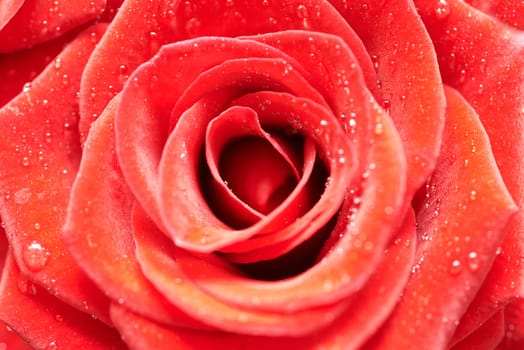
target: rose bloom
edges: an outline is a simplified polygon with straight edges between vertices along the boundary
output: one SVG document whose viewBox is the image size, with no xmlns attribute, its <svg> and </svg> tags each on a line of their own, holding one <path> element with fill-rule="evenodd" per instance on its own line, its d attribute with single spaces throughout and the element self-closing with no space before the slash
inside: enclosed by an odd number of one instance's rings
<svg viewBox="0 0 524 350">
<path fill-rule="evenodd" d="M 0 0 L 0 270 L 0 349 L 476 349 L 524 349 L 524 185 L 524 2 L 517 0 L 331 0 L 172 0 L 71 0 Z"/>
</svg>

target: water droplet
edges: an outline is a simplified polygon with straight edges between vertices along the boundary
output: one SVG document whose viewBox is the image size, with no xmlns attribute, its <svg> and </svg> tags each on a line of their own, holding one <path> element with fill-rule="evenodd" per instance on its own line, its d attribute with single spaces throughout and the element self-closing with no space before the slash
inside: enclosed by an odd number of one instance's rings
<svg viewBox="0 0 524 350">
<path fill-rule="evenodd" d="M 56 314 L 55 316 L 55 320 L 58 322 L 63 322 L 63 316 L 59 314 Z"/>
<path fill-rule="evenodd" d="M 457 275 L 461 270 L 461 263 L 458 259 L 452 261 L 450 270 L 449 272 L 453 275 Z"/>
<path fill-rule="evenodd" d="M 50 342 L 49 342 L 45 349 L 48 350 L 56 350 L 58 349 L 58 345 L 57 345 L 56 341 L 52 341 Z"/>
<path fill-rule="evenodd" d="M 14 197 L 16 203 L 19 204 L 23 204 L 27 202 L 31 196 L 31 192 L 30 189 L 26 188 L 22 188 L 15 192 Z"/>
<path fill-rule="evenodd" d="M 377 123 L 374 130 L 376 135 L 379 135 L 383 133 L 383 124 L 381 123 Z"/>
<path fill-rule="evenodd" d="M 56 69 L 60 69 L 62 65 L 62 61 L 61 58 L 57 58 L 55 61 L 54 66 Z"/>
<path fill-rule="evenodd" d="M 34 241 L 27 246 L 26 246 L 22 253 L 23 255 L 23 259 L 27 267 L 31 270 L 35 272 L 43 269 L 46 265 L 49 259 L 50 255 L 49 251 L 38 242 Z"/>
<path fill-rule="evenodd" d="M 473 189 L 470 193 L 470 200 L 474 200 L 476 199 L 476 195 L 478 193 L 474 190 Z"/>
<path fill-rule="evenodd" d="M 31 82 L 28 82 L 23 85 L 23 90 L 21 90 L 25 93 L 28 93 L 30 91 L 31 87 Z"/>
<path fill-rule="evenodd" d="M 438 0 L 434 12 L 435 10 L 435 14 L 438 19 L 444 19 L 449 16 L 450 12 L 450 7 L 447 1 L 448 0 Z"/>
<path fill-rule="evenodd" d="M 322 286 L 323 290 L 328 292 L 332 290 L 334 286 L 333 287 L 333 282 L 330 280 L 326 280 L 324 281 Z"/>
<path fill-rule="evenodd" d="M 23 157 L 22 160 L 22 165 L 24 166 L 28 166 L 29 164 L 29 158 L 27 157 Z"/>
<path fill-rule="evenodd" d="M 40 227 L 40 223 L 36 222 L 34 224 L 34 228 L 37 230 L 39 230 L 41 226 Z"/>
<path fill-rule="evenodd" d="M 304 19 L 308 17 L 309 16 L 307 7 L 305 5 L 301 4 L 299 4 L 296 9 L 296 13 L 299 19 Z"/>
<path fill-rule="evenodd" d="M 51 144 L 52 142 L 52 136 L 51 132 L 46 132 L 45 135 L 45 139 L 46 143 Z"/>
<path fill-rule="evenodd" d="M 468 266 L 471 271 L 475 271 L 479 269 L 480 265 L 479 264 L 478 254 L 475 252 L 473 251 L 468 254 Z"/>
<path fill-rule="evenodd" d="M 387 111 L 389 111 L 391 105 L 391 101 L 388 99 L 384 99 L 383 102 L 383 108 Z"/>
</svg>

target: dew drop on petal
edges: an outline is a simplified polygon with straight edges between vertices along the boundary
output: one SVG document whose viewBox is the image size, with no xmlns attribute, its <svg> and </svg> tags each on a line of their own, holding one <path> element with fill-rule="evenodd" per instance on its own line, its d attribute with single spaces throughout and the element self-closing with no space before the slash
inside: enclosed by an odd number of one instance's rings
<svg viewBox="0 0 524 350">
<path fill-rule="evenodd" d="M 475 252 L 473 251 L 468 254 L 468 266 L 471 271 L 475 271 L 479 269 L 480 265 L 479 266 L 478 254 Z"/>
<path fill-rule="evenodd" d="M 57 345 L 56 341 L 52 341 L 50 342 L 49 342 L 45 349 L 48 350 L 56 350 L 58 349 L 58 345 Z"/>
<path fill-rule="evenodd" d="M 435 14 L 438 19 L 444 19 L 449 16 L 450 12 L 450 6 L 447 0 L 438 0 L 435 9 Z"/>
<path fill-rule="evenodd" d="M 25 93 L 28 93 L 31 89 L 31 82 L 28 82 L 23 85 L 23 90 L 21 90 Z"/>
<path fill-rule="evenodd" d="M 452 275 L 456 275 L 460 273 L 461 269 L 461 262 L 458 260 L 453 260 L 451 264 L 451 267 L 449 271 Z"/>
<path fill-rule="evenodd" d="M 28 245 L 24 248 L 22 253 L 24 262 L 26 264 L 27 268 L 35 272 L 39 271 L 45 267 L 49 259 L 50 255 L 49 251 L 38 242 L 34 241 Z"/>
<path fill-rule="evenodd" d="M 31 190 L 28 188 L 22 188 L 15 192 L 14 197 L 16 203 L 19 204 L 23 204 L 27 202 L 31 196 Z"/>
</svg>

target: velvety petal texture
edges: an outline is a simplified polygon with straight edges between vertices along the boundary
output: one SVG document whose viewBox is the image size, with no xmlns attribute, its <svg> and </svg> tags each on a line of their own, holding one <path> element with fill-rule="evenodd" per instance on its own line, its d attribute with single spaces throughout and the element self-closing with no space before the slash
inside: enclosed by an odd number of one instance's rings
<svg viewBox="0 0 524 350">
<path fill-rule="evenodd" d="M 417 349 L 440 350 L 482 349 L 515 350 L 524 346 L 523 122 L 524 114 L 524 8 L 521 1 L 473 0 L 188 0 L 0 1 L 0 223 L 0 349 L 337 349 L 364 350 Z"/>
</svg>

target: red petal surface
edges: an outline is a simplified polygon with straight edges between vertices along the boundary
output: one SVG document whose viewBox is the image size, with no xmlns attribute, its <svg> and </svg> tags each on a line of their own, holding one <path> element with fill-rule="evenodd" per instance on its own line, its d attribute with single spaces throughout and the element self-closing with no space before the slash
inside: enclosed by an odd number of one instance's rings
<svg viewBox="0 0 524 350">
<path fill-rule="evenodd" d="M 178 245 L 196 251 L 207 252 L 228 247 L 232 244 L 243 241 L 270 228 L 275 229 L 275 223 L 279 226 L 278 220 L 282 211 L 286 208 L 285 203 L 260 222 L 243 230 L 233 230 L 221 223 L 207 207 L 199 192 L 197 166 L 206 126 L 213 115 L 203 113 L 202 108 L 188 110 L 188 122 L 182 120 L 168 139 L 160 167 L 161 183 L 159 193 L 166 225 L 170 228 L 172 237 Z M 298 232 L 305 232 L 297 243 L 310 236 L 327 222 L 338 210 L 350 180 L 353 176 L 352 151 L 343 131 L 332 115 L 322 107 L 306 99 L 294 97 L 287 94 L 267 94 L 263 96 L 259 94 L 252 102 L 251 108 L 256 108 L 264 122 L 278 128 L 294 128 L 319 145 L 319 151 L 325 159 L 332 181 L 326 188 L 323 195 L 311 210 L 300 219 L 285 228 L 283 232 L 278 232 L 279 236 L 286 234 L 288 238 Z M 330 158 L 325 155 L 330 152 L 339 156 Z M 287 200 L 293 201 L 297 198 L 291 195 Z M 180 169 L 188 169 L 180 173 Z M 179 156 L 186 153 L 185 157 Z M 239 99 L 237 103 L 242 104 Z"/>
<path fill-rule="evenodd" d="M 29 47 L 60 36 L 70 30 L 88 22 L 94 19 L 103 12 L 106 4 L 106 0 L 94 0 L 90 1 L 80 0 L 70 0 L 66 2 L 51 0 L 22 1 L 22 5 L 16 5 L 17 1 L 12 1 L 14 8 L 9 8 L 4 18 L 3 8 L 10 5 L 4 5 L 5 0 L 0 3 L 0 36 L 0 52 L 8 52 Z M 19 6 L 18 11 L 13 15 L 8 13 Z M 12 18 L 3 26 L 2 19 L 5 21 L 10 17 Z"/>
<path fill-rule="evenodd" d="M 117 305 L 113 305 L 111 312 L 112 319 L 131 349 L 161 348 L 166 346 L 179 349 L 206 349 L 227 348 L 238 349 L 242 348 L 257 349 L 288 349 L 292 347 L 301 349 L 334 348 L 351 348 L 356 347 L 368 337 L 389 313 L 403 287 L 413 260 L 415 249 L 414 222 L 412 214 L 407 220 L 401 232 L 393 244 L 387 250 L 383 260 L 347 312 L 326 329 L 322 329 L 307 336 L 299 338 L 282 337 L 274 338 L 214 332 L 198 332 L 176 328 L 167 328 L 140 317 Z"/>
<path fill-rule="evenodd" d="M 292 313 L 260 309 L 239 308 L 234 305 L 222 302 L 218 299 L 206 293 L 193 283 L 191 276 L 185 276 L 182 264 L 186 263 L 191 264 L 194 260 L 195 268 L 203 267 L 200 274 L 206 274 L 208 265 L 216 263 L 213 255 L 209 256 L 194 257 L 187 252 L 174 246 L 154 225 L 144 214 L 142 209 L 136 207 L 134 214 L 134 236 L 137 246 L 137 254 L 139 262 L 145 275 L 165 296 L 172 303 L 195 318 L 210 325 L 219 330 L 256 335 L 260 334 L 272 336 L 293 336 L 302 335 L 322 327 L 332 322 L 347 307 L 347 302 L 340 302 L 335 304 L 302 310 Z M 199 260 L 206 263 L 200 265 Z"/>
<path fill-rule="evenodd" d="M 309 270 L 300 275 L 290 279 L 270 283 L 246 279 L 210 264 L 202 266 L 203 262 L 193 261 L 187 254 L 176 257 L 185 275 L 216 298 L 251 308 L 293 311 L 330 303 L 358 290 L 381 258 L 381 252 L 388 242 L 398 221 L 398 214 L 403 206 L 405 165 L 401 145 L 394 131 L 391 121 L 377 108 L 375 120 L 382 125 L 381 133 L 376 134 L 372 149 L 374 167 L 366 175 L 366 184 L 360 199 L 362 203 L 352 222 L 341 221 L 342 228 L 333 235 L 341 235 L 340 241 L 333 244 L 333 250 L 340 251 L 340 254 L 329 254 L 320 262 Z M 156 282 L 158 288 L 163 288 L 160 284 L 165 282 Z M 343 173 L 336 176 L 344 176 Z"/>
<path fill-rule="evenodd" d="M 443 147 L 437 167 L 427 186 L 426 199 L 417 213 L 418 232 L 420 239 L 418 250 L 418 261 L 404 291 L 404 296 L 381 332 L 368 347 L 373 349 L 403 347 L 434 349 L 442 349 L 446 347 L 459 321 L 484 279 L 495 256 L 495 249 L 504 237 L 504 228 L 508 220 L 515 211 L 515 206 L 506 190 L 491 152 L 489 141 L 475 113 L 456 91 L 447 88 L 446 93 L 448 103 L 446 128 L 444 134 Z"/>
<path fill-rule="evenodd" d="M 0 157 L 2 164 L 0 171 L 1 215 L 14 256 L 23 274 L 56 295 L 83 310 L 107 321 L 108 303 L 105 298 L 78 267 L 64 245 L 61 234 L 71 187 L 75 177 L 80 157 L 78 135 L 76 129 L 78 115 L 76 97 L 83 65 L 104 29 L 98 26 L 84 33 L 73 42 L 19 95 L 0 110 L 0 127 L 3 137 L 0 147 Z"/>
<path fill-rule="evenodd" d="M 491 317 L 470 335 L 450 348 L 450 350 L 469 350 L 473 349 L 478 350 L 486 350 L 499 349 L 497 346 L 501 341 L 505 334 L 504 330 L 504 311 L 501 310 Z M 519 349 L 515 347 L 510 349 Z"/>
<path fill-rule="evenodd" d="M 93 318 L 88 314 L 63 303 L 43 289 L 38 287 L 21 275 L 12 256 L 8 256 L 0 284 L 0 318 L 22 337 L 35 349 L 83 349 L 87 350 L 96 349 L 104 350 L 109 349 L 126 349 L 118 333 L 101 322 Z"/>
<path fill-rule="evenodd" d="M 491 271 L 461 325 L 461 331 L 465 334 L 479 325 L 509 300 L 517 295 L 524 296 L 524 264 L 522 264 L 522 253 L 524 249 L 524 217 L 523 174 L 524 144 L 523 119 L 524 94 L 522 92 L 522 81 L 524 81 L 524 43 L 522 32 L 514 29 L 477 11 L 461 1 L 449 0 L 445 16 L 440 16 L 431 2 L 415 1 L 434 42 L 441 68 L 444 81 L 459 90 L 477 112 L 487 132 L 496 161 L 506 185 L 520 209 L 509 223 L 505 238 Z"/>
<path fill-rule="evenodd" d="M 468 3 L 486 14 L 494 16 L 500 20 L 519 29 L 524 30 L 524 3 L 520 0 L 466 0 Z"/>
<path fill-rule="evenodd" d="M 207 201 L 213 201 L 213 210 L 223 212 L 222 220 L 227 217 L 227 223 L 234 217 L 236 222 L 245 223 L 235 227 L 246 227 L 254 224 L 266 214 L 270 213 L 290 196 L 302 176 L 308 180 L 306 174 L 296 168 L 299 163 L 290 159 L 299 157 L 292 152 L 291 144 L 286 146 L 284 137 L 280 139 L 263 130 L 259 118 L 254 110 L 242 107 L 232 107 L 211 121 L 206 129 L 206 159 L 212 178 L 210 188 L 212 192 Z M 313 203 L 307 201 L 307 193 L 300 190 L 300 194 L 304 193 L 289 210 L 289 214 L 279 220 L 284 225 L 288 225 L 310 208 Z M 313 143 L 309 142 L 309 147 L 304 148 L 306 168 L 311 170 L 316 157 L 316 152 Z M 255 216 L 249 220 L 250 215 Z"/>
<path fill-rule="evenodd" d="M 0 88 L 0 108 L 21 92 L 24 85 L 34 80 L 41 72 L 55 57 L 63 48 L 65 44 L 76 36 L 76 32 L 63 36 L 51 41 L 46 42 L 29 49 L 19 51 L 15 53 L 0 54 Z"/>
<path fill-rule="evenodd" d="M 497 349 L 498 350 L 511 350 L 524 348 L 524 302 L 522 298 L 520 298 L 506 305 L 504 312 L 506 329 L 505 330 L 505 337 Z"/>
<path fill-rule="evenodd" d="M 113 123 L 118 96 L 108 106 L 102 115 L 95 123 L 85 145 L 82 161 L 71 195 L 64 236 L 72 253 L 86 273 L 115 301 L 138 313 L 163 323 L 199 327 L 198 323 L 193 321 L 168 303 L 144 277 L 134 255 L 135 245 L 132 236 L 131 210 L 134 199 L 121 173 L 116 156 Z"/>
<path fill-rule="evenodd" d="M 283 3 L 273 3 L 273 1 L 235 1 L 234 6 L 227 2 L 192 1 L 176 2 L 161 0 L 144 1 L 134 0 L 125 2 L 109 28 L 108 33 L 94 53 L 87 66 L 82 85 L 80 105 L 81 115 L 80 132 L 85 140 L 91 122 L 97 118 L 111 98 L 121 90 L 130 73 L 156 53 L 162 44 L 200 36 L 221 35 L 230 36 L 248 35 L 292 29 L 302 29 L 330 33 L 340 36 L 351 49 L 357 58 L 371 91 L 376 92 L 375 77 L 371 61 L 360 40 L 346 23 L 328 3 L 316 0 L 306 2 L 294 0 Z"/>
<path fill-rule="evenodd" d="M 156 197 L 158 190 L 157 170 L 168 134 L 171 112 L 180 97 L 195 78 L 205 70 L 230 59 L 265 57 L 275 58 L 281 56 L 280 52 L 266 45 L 234 39 L 201 38 L 193 41 L 182 42 L 164 47 L 155 58 L 135 71 L 131 82 L 124 88 L 115 121 L 119 161 L 127 181 L 143 207 L 159 226 L 163 226 Z M 281 84 L 289 81 L 290 86 L 299 88 L 298 81 L 305 82 L 293 71 L 286 79 L 279 74 Z M 258 81 L 264 81 L 264 77 L 253 71 L 252 77 L 257 77 Z"/>
<path fill-rule="evenodd" d="M 23 4 L 24 4 L 24 0 L 4 0 L 0 1 L 0 32 L 6 24 L 11 20 L 13 16 L 15 16 L 18 11 Z"/>
<path fill-rule="evenodd" d="M 407 0 L 389 1 L 376 1 L 358 0 L 349 2 L 341 0 L 330 0 L 354 29 L 363 42 L 374 63 L 377 73 L 377 82 L 379 86 L 384 107 L 388 109 L 405 145 L 408 168 L 408 191 L 410 195 L 422 185 L 434 168 L 440 147 L 442 131 L 444 126 L 444 114 L 445 102 L 441 79 L 432 42 L 411 1 Z"/>
</svg>

